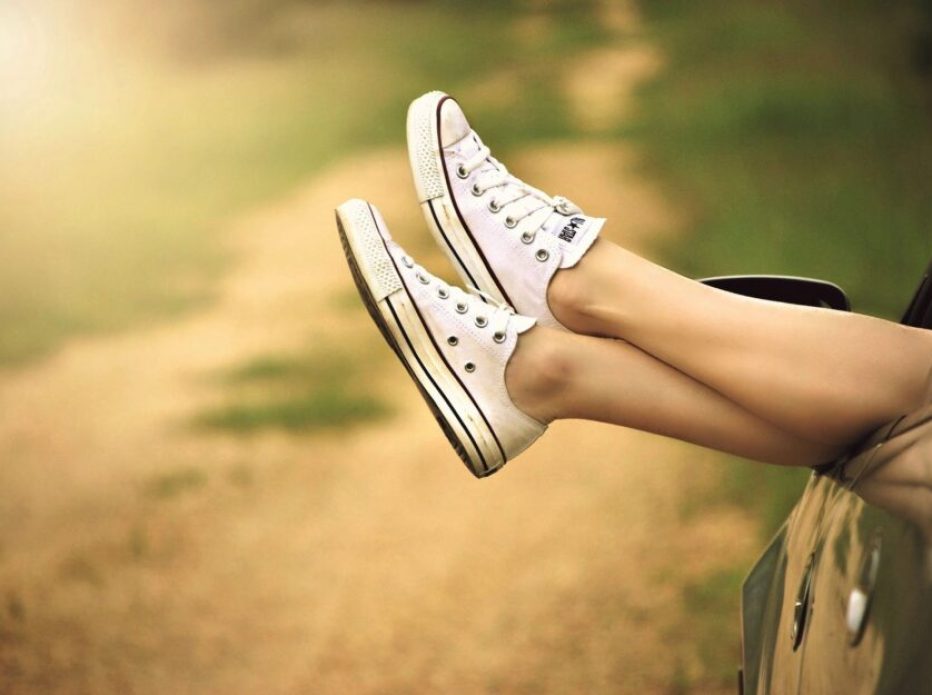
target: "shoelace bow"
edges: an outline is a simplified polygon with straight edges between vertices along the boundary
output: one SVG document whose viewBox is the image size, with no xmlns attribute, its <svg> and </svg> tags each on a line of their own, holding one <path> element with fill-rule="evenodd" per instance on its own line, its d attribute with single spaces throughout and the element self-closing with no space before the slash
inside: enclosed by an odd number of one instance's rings
<svg viewBox="0 0 932 695">
<path fill-rule="evenodd" d="M 439 278 L 429 273 L 421 265 L 411 265 L 418 280 L 429 287 L 435 286 L 439 299 L 452 301 L 453 310 L 461 314 L 473 313 L 476 326 L 482 328 L 489 326 L 497 342 L 502 342 L 506 336 L 509 323 L 516 312 L 511 306 L 478 289 L 470 287 L 465 291 L 459 287 L 449 285 Z M 413 264 L 412 258 L 405 256 L 405 264 Z"/>
<path fill-rule="evenodd" d="M 479 146 L 478 150 L 463 162 L 462 167 L 468 176 L 487 163 L 492 166 L 480 170 L 474 186 L 474 194 L 481 195 L 493 188 L 501 189 L 494 199 L 493 211 L 504 211 L 505 207 L 509 207 L 506 218 L 512 228 L 523 220 L 540 211 L 547 210 L 549 214 L 543 215 L 533 234 L 541 229 L 554 213 L 565 216 L 582 213 L 581 209 L 570 200 L 562 196 L 551 196 L 527 184 L 510 173 L 504 165 L 491 156 L 490 149 L 473 133 Z"/>
</svg>

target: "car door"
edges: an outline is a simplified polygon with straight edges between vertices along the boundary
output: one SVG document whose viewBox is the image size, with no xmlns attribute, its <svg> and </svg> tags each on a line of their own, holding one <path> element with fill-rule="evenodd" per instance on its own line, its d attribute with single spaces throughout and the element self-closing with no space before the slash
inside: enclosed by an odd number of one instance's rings
<svg viewBox="0 0 932 695">
<path fill-rule="evenodd" d="M 932 695 L 932 384 L 930 380 L 928 405 L 878 430 L 849 457 L 835 463 L 829 470 L 814 473 L 788 520 L 746 579 L 742 594 L 742 631 L 743 663 L 738 685 L 745 695 L 833 694 Z M 932 328 L 932 285 L 929 266 L 902 323 Z"/>
<path fill-rule="evenodd" d="M 818 560 L 816 551 L 831 488 L 818 476 L 814 475 L 809 481 L 800 500 L 787 521 L 746 581 L 743 589 L 742 604 L 745 693 L 796 693 L 802 668 L 802 652 L 799 648 L 808 616 L 811 579 Z"/>
<path fill-rule="evenodd" d="M 838 480 L 825 479 L 839 490 L 827 508 L 819 534 L 819 560 L 811 585 L 811 606 L 802 646 L 801 668 L 796 693 L 842 693 L 854 695 L 924 695 L 932 691 L 932 537 L 927 528 L 932 509 L 921 508 L 932 504 L 932 491 L 916 486 L 899 484 L 904 476 L 895 469 L 913 468 L 914 461 L 932 456 L 932 398 L 929 405 L 892 427 L 880 441 L 871 442 L 860 456 L 843 463 Z"/>
</svg>

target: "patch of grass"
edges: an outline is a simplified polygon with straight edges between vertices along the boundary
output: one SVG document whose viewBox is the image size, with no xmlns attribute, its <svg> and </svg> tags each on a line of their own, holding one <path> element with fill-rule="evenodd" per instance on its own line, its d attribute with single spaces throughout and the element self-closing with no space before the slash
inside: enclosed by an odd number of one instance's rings
<svg viewBox="0 0 932 695">
<path fill-rule="evenodd" d="M 687 621 L 695 628 L 691 633 L 704 636 L 696 644 L 698 657 L 706 679 L 725 685 L 733 683 L 737 666 L 740 662 L 740 644 L 734 630 L 738 622 L 740 588 L 746 571 L 742 566 L 717 571 L 684 587 L 683 594 Z"/>
<path fill-rule="evenodd" d="M 207 483 L 207 475 L 200 469 L 192 467 L 185 467 L 157 474 L 146 483 L 145 491 L 148 496 L 158 499 L 168 499 L 173 498 L 183 493 L 200 488 Z"/>
<path fill-rule="evenodd" d="M 777 5 L 739 0 L 714 0 L 701 6 L 683 2 L 646 6 L 653 32 L 671 59 L 663 75 L 643 90 L 644 120 L 632 133 L 648 147 L 653 168 L 688 205 L 693 219 L 689 237 L 666 250 L 677 269 L 697 276 L 737 273 L 780 273 L 823 277 L 843 285 L 857 309 L 897 319 L 932 255 L 929 221 L 932 209 L 927 183 L 932 177 L 932 131 L 928 126 L 929 90 L 910 62 L 917 24 L 903 20 L 916 12 L 912 3 L 822 3 L 815 7 L 797 0 Z"/>
<path fill-rule="evenodd" d="M 359 360 L 349 353 L 319 348 L 305 354 L 269 354 L 257 356 L 218 374 L 220 382 L 231 387 L 265 386 L 278 384 L 295 386 L 299 388 L 322 385 L 326 387 L 338 387 L 355 380 L 360 368 Z"/>
<path fill-rule="evenodd" d="M 378 399 L 364 395 L 350 396 L 338 389 L 316 390 L 302 397 L 287 398 L 263 403 L 232 404 L 210 411 L 199 418 L 198 422 L 206 427 L 246 433 L 262 429 L 275 428 L 293 432 L 305 432 L 329 428 L 343 427 L 384 417 L 391 412 L 388 406 Z"/>
<path fill-rule="evenodd" d="M 262 355 L 235 367 L 222 374 L 221 379 L 228 384 L 235 385 L 299 378 L 306 378 L 327 373 L 327 369 L 309 360 L 299 360 L 291 356 L 271 355 Z M 329 366 L 336 366 L 332 362 Z"/>
<path fill-rule="evenodd" d="M 752 511 L 758 522 L 761 540 L 767 540 L 773 536 L 782 524 L 798 500 L 811 474 L 809 468 L 788 468 L 749 463 L 735 459 L 726 463 L 728 466 L 719 487 L 722 502 L 737 505 Z"/>
<path fill-rule="evenodd" d="M 740 659 L 740 640 L 736 631 L 739 621 L 740 588 L 746 571 L 743 561 L 736 559 L 701 576 L 687 579 L 677 573 L 673 578 L 681 594 L 682 610 L 677 613 L 676 620 L 666 627 L 668 643 L 686 646 L 670 654 L 674 661 L 674 670 L 670 685 L 670 692 L 702 692 L 713 689 L 717 692 L 733 684 Z"/>
<path fill-rule="evenodd" d="M 229 392 L 229 402 L 198 415 L 194 420 L 197 426 L 243 434 L 269 429 L 278 429 L 294 433 L 304 433 L 324 429 L 340 428 L 384 418 L 392 414 L 392 408 L 380 398 L 374 395 L 362 377 L 361 360 L 349 355 L 320 349 L 309 355 L 268 355 L 260 356 L 218 375 L 220 383 Z"/>
</svg>

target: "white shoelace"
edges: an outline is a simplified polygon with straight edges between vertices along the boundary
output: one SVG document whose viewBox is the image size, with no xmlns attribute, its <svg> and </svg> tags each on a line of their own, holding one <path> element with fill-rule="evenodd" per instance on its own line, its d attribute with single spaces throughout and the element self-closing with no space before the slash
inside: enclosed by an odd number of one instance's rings
<svg viewBox="0 0 932 695">
<path fill-rule="evenodd" d="M 428 272 L 421 265 L 415 265 L 409 256 L 403 256 L 403 264 L 413 269 L 418 282 L 434 289 L 439 300 L 451 302 L 451 310 L 461 314 L 472 314 L 475 325 L 480 328 L 488 328 L 492 331 L 493 341 L 501 343 L 506 339 L 508 326 L 516 311 L 507 304 L 478 289 L 470 288 L 465 291 L 457 286 L 451 286 Z"/>
<path fill-rule="evenodd" d="M 502 211 L 508 207 L 505 223 L 507 227 L 514 228 L 519 222 L 541 211 L 547 211 L 527 240 L 532 241 L 537 232 L 542 228 L 554 213 L 566 216 L 583 213 L 580 208 L 563 196 L 551 196 L 527 184 L 510 173 L 505 166 L 492 157 L 489 148 L 473 133 L 479 146 L 478 150 L 464 162 L 460 166 L 467 177 L 479 169 L 477 178 L 473 185 L 473 193 L 479 197 L 491 189 L 502 189 L 488 204 L 493 212 Z M 487 163 L 491 166 L 480 170 Z"/>
</svg>

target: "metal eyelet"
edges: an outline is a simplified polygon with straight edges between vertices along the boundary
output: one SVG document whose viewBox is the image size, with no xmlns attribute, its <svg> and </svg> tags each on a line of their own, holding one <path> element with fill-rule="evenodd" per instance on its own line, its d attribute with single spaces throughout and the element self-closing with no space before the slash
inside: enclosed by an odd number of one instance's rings
<svg viewBox="0 0 932 695">
<path fill-rule="evenodd" d="M 471 192 L 474 196 L 478 197 L 482 195 L 483 195 L 484 191 L 479 187 L 479 185 L 474 183 L 471 187 Z"/>
<path fill-rule="evenodd" d="M 420 283 L 426 285 L 430 283 L 430 281 L 427 277 L 420 273 L 416 273 L 416 277 Z"/>
<path fill-rule="evenodd" d="M 488 204 L 488 208 L 490 212 L 495 213 L 499 212 L 501 209 L 501 207 L 495 199 L 491 199 Z"/>
<path fill-rule="evenodd" d="M 444 287 L 439 287 L 437 293 L 439 298 L 441 299 L 445 299 L 449 297 L 449 291 Z"/>
<path fill-rule="evenodd" d="M 521 234 L 521 241 L 526 244 L 530 244 L 535 240 L 535 235 L 529 232 L 525 232 Z"/>
<path fill-rule="evenodd" d="M 447 343 L 451 346 L 455 346 L 458 345 L 459 341 L 457 337 L 455 336 L 451 336 L 447 339 Z"/>
<path fill-rule="evenodd" d="M 460 179 L 464 179 L 468 178 L 469 174 L 464 165 L 461 164 L 456 167 L 456 174 Z"/>
<path fill-rule="evenodd" d="M 513 218 L 509 216 L 505 218 L 504 223 L 505 226 L 510 229 L 514 228 L 517 224 L 517 221 Z"/>
<path fill-rule="evenodd" d="M 468 308 L 466 304 L 461 302 L 458 302 L 455 307 L 455 311 L 460 314 L 464 314 L 466 313 Z"/>
<path fill-rule="evenodd" d="M 464 366 L 465 371 L 469 373 L 473 373 L 476 369 L 476 365 L 472 362 L 467 362 Z"/>
<path fill-rule="evenodd" d="M 535 255 L 536 259 L 541 262 L 545 262 L 549 257 L 549 252 L 544 249 L 538 249 Z"/>
<path fill-rule="evenodd" d="M 493 340 L 497 343 L 503 343 L 506 338 L 506 334 L 502 332 L 495 332 L 493 335 Z"/>
<path fill-rule="evenodd" d="M 486 317 L 479 315 L 477 315 L 474 320 L 476 325 L 481 328 L 485 327 L 489 323 Z"/>
<path fill-rule="evenodd" d="M 402 263 L 408 268 L 412 268 L 414 267 L 414 263 L 412 259 L 411 258 L 407 256 L 403 256 L 402 259 Z"/>
</svg>

